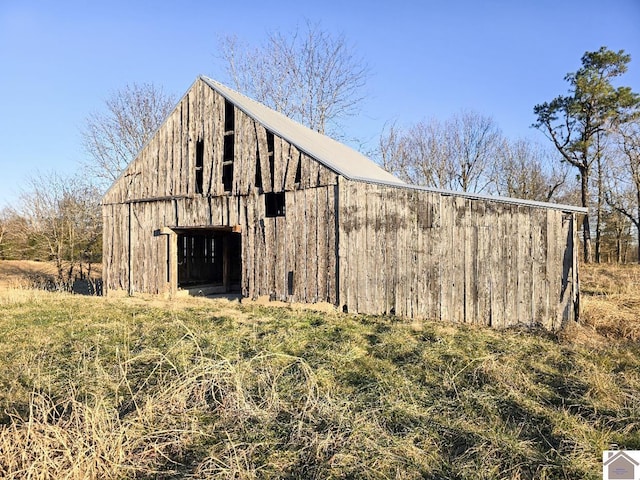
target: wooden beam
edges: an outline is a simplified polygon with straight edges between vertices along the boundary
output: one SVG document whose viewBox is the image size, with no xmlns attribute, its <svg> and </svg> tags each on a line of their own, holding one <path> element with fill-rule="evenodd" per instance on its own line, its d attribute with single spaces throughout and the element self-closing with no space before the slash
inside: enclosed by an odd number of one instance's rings
<svg viewBox="0 0 640 480">
<path fill-rule="evenodd" d="M 178 261 L 177 257 L 178 243 L 178 235 L 173 231 L 167 236 L 168 246 L 168 291 L 171 296 L 176 295 L 178 284 Z"/>
</svg>

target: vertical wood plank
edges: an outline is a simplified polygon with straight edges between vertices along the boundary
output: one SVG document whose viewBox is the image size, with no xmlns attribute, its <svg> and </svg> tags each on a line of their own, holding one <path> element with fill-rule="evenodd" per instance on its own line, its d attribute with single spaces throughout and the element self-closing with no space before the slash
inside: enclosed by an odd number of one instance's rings
<svg viewBox="0 0 640 480">
<path fill-rule="evenodd" d="M 336 305 L 338 300 L 337 287 L 337 277 L 339 274 L 337 267 L 338 263 L 338 251 L 336 227 L 336 213 L 338 205 L 336 199 L 338 187 L 335 185 L 327 188 L 327 212 L 328 216 L 327 221 L 327 251 L 328 257 L 327 272 L 327 301 Z"/>
<path fill-rule="evenodd" d="M 284 191 L 284 177 L 286 164 L 286 160 L 283 154 L 283 143 L 282 139 L 278 136 L 274 134 L 274 150 L 273 154 L 274 168 L 274 176 L 273 183 L 275 192 L 279 192 Z"/>
<path fill-rule="evenodd" d="M 305 194 L 304 190 L 297 190 L 292 193 L 294 200 L 294 207 L 293 205 L 295 228 L 295 265 L 294 288 L 294 294 L 298 300 L 306 302 L 310 301 L 307 295 L 307 269 L 306 265 L 308 261 L 307 248 L 307 220 L 305 214 L 306 209 L 305 200 Z"/>
<path fill-rule="evenodd" d="M 347 210 L 347 189 L 345 184 L 346 180 L 343 178 L 338 178 L 337 191 L 336 209 L 338 213 L 338 221 L 336 222 L 337 230 L 336 234 L 338 247 L 337 258 L 337 269 L 338 275 L 337 282 L 337 296 L 336 303 L 341 308 L 348 304 L 348 284 L 347 279 L 349 274 L 348 251 L 348 242 L 346 226 L 348 225 Z"/>
<path fill-rule="evenodd" d="M 380 187 L 371 185 L 366 195 L 366 209 L 365 226 L 367 267 L 370 271 L 368 276 L 369 286 L 369 308 L 373 314 L 385 314 L 384 289 L 384 280 L 380 273 L 380 262 L 382 259 L 380 252 L 382 242 L 380 238 L 381 217 L 380 212 L 381 204 L 380 197 Z"/>
<path fill-rule="evenodd" d="M 289 150 L 287 156 L 287 165 L 286 169 L 284 189 L 288 191 L 292 190 L 296 187 L 295 183 L 296 174 L 300 160 L 300 153 L 298 149 L 293 145 L 289 145 Z"/>
<path fill-rule="evenodd" d="M 306 231 L 307 233 L 306 243 L 307 275 L 307 302 L 317 302 L 318 296 L 318 262 L 317 239 L 317 214 L 316 189 L 306 189 L 305 194 Z"/>
<path fill-rule="evenodd" d="M 258 151 L 262 180 L 262 188 L 265 193 L 268 193 L 272 191 L 272 185 L 270 168 L 268 156 L 267 135 L 266 129 L 259 124 L 255 122 L 256 135 L 258 143 Z"/>
<path fill-rule="evenodd" d="M 318 264 L 317 281 L 318 301 L 325 302 L 327 301 L 328 294 L 327 290 L 328 264 L 329 249 L 328 248 L 328 224 L 329 216 L 327 210 L 327 188 L 316 188 L 316 195 L 317 215 L 316 219 L 317 233 L 317 250 Z"/>
<path fill-rule="evenodd" d="M 397 243 L 397 224 L 398 220 L 397 215 L 395 189 L 388 188 L 384 193 L 385 203 L 384 208 L 386 233 L 385 243 L 386 249 L 384 266 L 385 268 L 385 277 L 387 280 L 385 284 L 385 309 L 386 313 L 391 314 L 396 312 L 396 307 L 395 303 L 396 295 L 396 288 L 398 280 L 396 268 L 396 263 L 397 257 L 395 247 Z"/>
</svg>

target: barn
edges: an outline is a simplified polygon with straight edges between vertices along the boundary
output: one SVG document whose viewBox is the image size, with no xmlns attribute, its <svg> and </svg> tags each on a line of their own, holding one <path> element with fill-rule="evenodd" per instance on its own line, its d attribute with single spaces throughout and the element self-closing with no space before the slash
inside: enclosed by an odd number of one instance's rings
<svg viewBox="0 0 640 480">
<path fill-rule="evenodd" d="M 576 247 L 577 216 L 584 211 L 577 207 L 438 190 L 405 184 L 353 149 L 309 129 L 203 75 L 196 80 L 152 138 L 103 196 L 103 280 L 106 295 L 114 291 L 174 295 L 185 292 L 204 294 L 233 293 L 250 298 L 266 297 L 289 302 L 329 302 L 344 311 L 505 327 L 513 325 L 540 325 L 553 330 L 578 317 L 579 296 Z"/>
</svg>

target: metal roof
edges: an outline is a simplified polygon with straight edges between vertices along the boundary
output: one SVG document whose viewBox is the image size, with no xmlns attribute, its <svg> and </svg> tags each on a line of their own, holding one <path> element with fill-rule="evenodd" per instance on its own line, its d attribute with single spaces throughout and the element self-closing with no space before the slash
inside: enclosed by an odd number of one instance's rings
<svg viewBox="0 0 640 480">
<path fill-rule="evenodd" d="M 382 168 L 364 155 L 349 147 L 307 127 L 260 103 L 205 76 L 200 76 L 203 81 L 245 113 L 259 122 L 272 132 L 295 146 L 302 151 L 337 173 L 349 179 L 360 179 L 398 185 L 406 184 Z"/>
<path fill-rule="evenodd" d="M 568 205 L 543 202 L 455 191 L 451 191 L 429 187 L 407 184 L 383 169 L 367 157 L 353 149 L 322 134 L 302 125 L 280 113 L 208 77 L 200 75 L 200 79 L 249 116 L 253 118 L 274 133 L 334 171 L 350 180 L 431 192 L 445 195 L 541 208 L 547 208 L 578 213 L 588 213 L 586 208 Z"/>
</svg>

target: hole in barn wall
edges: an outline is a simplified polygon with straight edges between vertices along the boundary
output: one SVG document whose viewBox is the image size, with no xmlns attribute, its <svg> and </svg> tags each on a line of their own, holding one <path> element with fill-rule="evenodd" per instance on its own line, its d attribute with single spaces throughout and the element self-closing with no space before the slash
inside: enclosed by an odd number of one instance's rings
<svg viewBox="0 0 640 480">
<path fill-rule="evenodd" d="M 223 144 L 224 151 L 223 162 L 229 162 L 227 161 L 234 162 L 234 134 L 228 134 L 224 136 L 224 146 Z"/>
<path fill-rule="evenodd" d="M 266 217 L 276 217 L 285 216 L 285 192 L 280 192 L 276 193 L 272 192 L 264 195 L 265 201 L 265 213 Z"/>
<path fill-rule="evenodd" d="M 295 176 L 294 183 L 299 184 L 300 184 L 301 180 L 301 155 L 299 155 L 298 158 Z"/>
<path fill-rule="evenodd" d="M 223 165 L 223 172 L 222 179 L 224 190 L 225 192 L 229 192 L 232 190 L 233 178 L 233 163 L 228 163 Z"/>
<path fill-rule="evenodd" d="M 195 173 L 195 179 L 196 183 L 195 187 L 195 191 L 198 195 L 203 193 L 203 172 L 204 150 L 204 141 L 200 139 L 196 143 Z"/>
<path fill-rule="evenodd" d="M 234 132 L 235 128 L 235 115 L 234 106 L 229 100 L 225 100 L 225 121 L 224 123 L 225 133 L 230 132 Z"/>
<path fill-rule="evenodd" d="M 267 144 L 269 167 L 270 171 L 271 183 L 271 190 L 275 189 L 275 170 L 274 147 L 274 134 L 271 132 L 267 132 Z"/>
<path fill-rule="evenodd" d="M 234 145 L 234 140 L 235 116 L 233 104 L 227 100 L 225 100 L 225 122 L 224 120 L 225 129 L 223 145 L 223 164 L 222 181 L 225 193 L 232 191 L 234 169 L 233 168 L 233 163 L 235 158 Z"/>
<path fill-rule="evenodd" d="M 262 174 L 260 161 L 259 150 L 256 146 L 256 155 L 255 182 L 255 186 L 261 190 L 263 186 L 262 181 Z"/>
<path fill-rule="evenodd" d="M 288 295 L 291 296 L 293 295 L 294 287 L 294 273 L 293 271 L 289 271 L 287 275 L 287 281 Z"/>
</svg>

